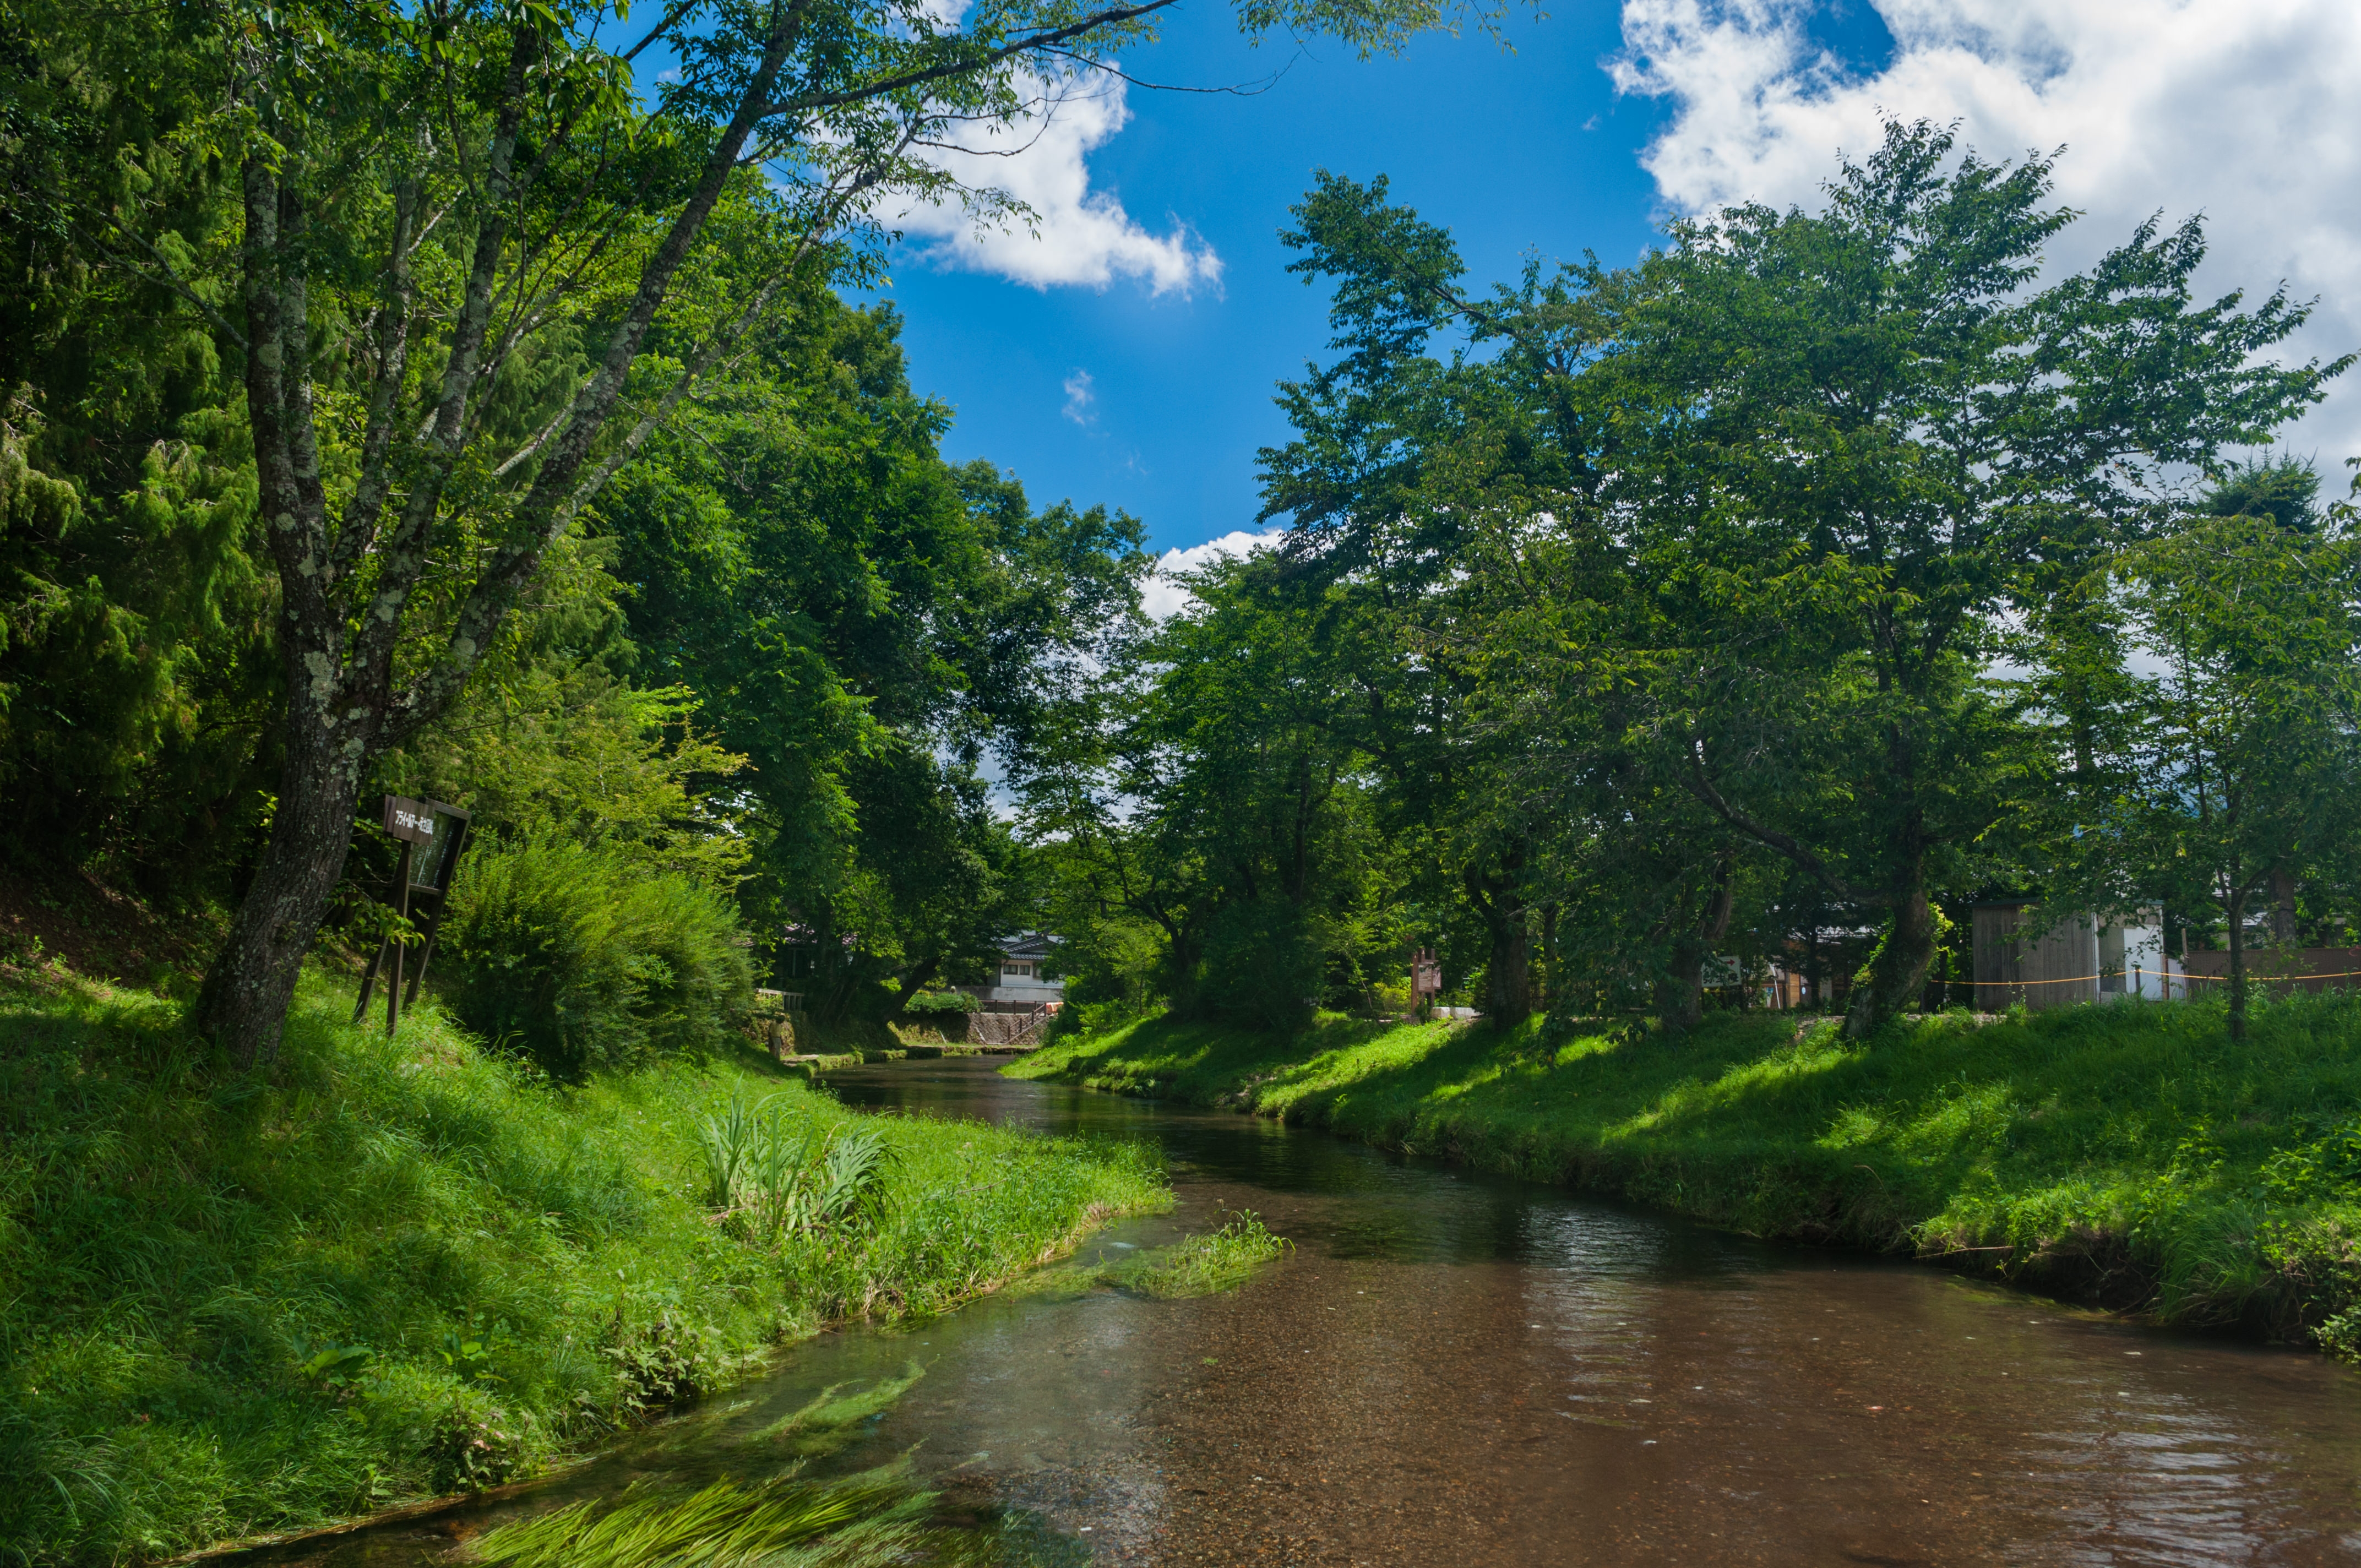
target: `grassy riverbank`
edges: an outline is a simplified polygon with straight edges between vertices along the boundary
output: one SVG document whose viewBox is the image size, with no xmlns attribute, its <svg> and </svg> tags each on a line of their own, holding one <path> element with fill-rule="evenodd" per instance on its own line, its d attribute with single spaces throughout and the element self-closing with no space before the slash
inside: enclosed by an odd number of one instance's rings
<svg viewBox="0 0 2361 1568">
<path fill-rule="evenodd" d="M 173 1003 L 51 972 L 0 985 L 0 1563 L 126 1562 L 369 1510 L 412 1497 L 519 1476 L 692 1393 L 727 1384 L 774 1345 L 844 1316 L 941 1310 L 1066 1250 L 1102 1218 L 1165 1201 L 1161 1174 L 1138 1149 L 1046 1140 L 970 1124 L 864 1117 L 887 1141 L 885 1174 L 863 1216 L 766 1242 L 709 1210 L 699 1126 L 737 1100 L 776 1126 L 815 1133 L 857 1118 L 752 1051 L 557 1086 L 478 1047 L 429 1008 L 413 1014 L 398 1040 L 345 1026 L 346 988 L 307 985 L 279 1069 L 266 1080 L 227 1071 L 191 1044 Z"/>
<path fill-rule="evenodd" d="M 1008 1070 L 1249 1110 L 1497 1171 L 1627 1197 L 1758 1234 L 1913 1254 L 2191 1324 L 2240 1323 L 2287 1339 L 2314 1338 L 2352 1355 L 2360 1339 L 2361 1262 L 2361 1000 L 2301 996 L 2258 1008 L 2246 1046 L 2232 1048 L 2219 1010 L 2203 1004 L 2078 1008 L 1980 1025 L 1962 1014 L 1911 1023 L 1865 1048 L 1782 1014 L 1721 1014 L 1683 1040 L 1626 1026 L 1550 1030 L 1538 1021 L 1505 1033 L 1442 1024 L 1384 1028 L 1334 1020 L 1294 1036 L 1260 1036 L 1158 1017 L 1104 1036 L 1059 1041 Z"/>
</svg>

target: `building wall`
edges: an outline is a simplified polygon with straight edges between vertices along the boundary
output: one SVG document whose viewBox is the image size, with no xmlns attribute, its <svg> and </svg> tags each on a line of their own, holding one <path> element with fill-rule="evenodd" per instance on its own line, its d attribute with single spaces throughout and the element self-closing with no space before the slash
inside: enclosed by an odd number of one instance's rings
<svg viewBox="0 0 2361 1568">
<path fill-rule="evenodd" d="M 2163 950 L 2162 911 L 2152 908 L 2132 912 L 2114 923 L 2080 916 L 2031 940 L 2022 927 L 2031 904 L 1977 905 L 1972 912 L 1972 960 L 1976 1011 L 1999 1013 L 2020 1000 L 2032 1011 L 2106 998 L 2163 1000 L 2185 997 L 2189 987 L 2179 967 Z"/>
<path fill-rule="evenodd" d="M 1976 1011 L 2000 1013 L 2019 1001 L 2035 1011 L 2096 1000 L 2099 995 L 2099 932 L 2088 917 L 2072 918 L 2037 938 L 2028 938 L 2022 925 L 2032 905 L 2026 904 L 1979 904 L 1972 911 L 1972 962 Z"/>
</svg>

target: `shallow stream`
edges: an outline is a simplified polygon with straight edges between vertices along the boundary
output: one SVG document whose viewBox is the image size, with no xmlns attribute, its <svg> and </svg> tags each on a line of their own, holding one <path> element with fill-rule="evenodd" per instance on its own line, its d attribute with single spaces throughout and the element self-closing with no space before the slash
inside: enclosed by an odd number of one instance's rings
<svg viewBox="0 0 2361 1568">
<path fill-rule="evenodd" d="M 725 1471 L 731 1442 L 831 1387 L 900 1375 L 915 1359 L 926 1375 L 828 1467 L 855 1469 L 908 1452 L 928 1483 L 983 1509 L 1016 1510 L 1071 1542 L 1078 1562 L 1148 1564 L 1544 1564 L 2361 1563 L 2361 1376 L 2306 1354 L 2142 1329 L 1919 1267 L 1758 1243 L 1544 1188 L 1498 1180 L 1263 1121 L 997 1077 L 992 1062 L 948 1060 L 842 1071 L 829 1080 L 848 1104 L 1159 1139 L 1180 1201 L 1173 1214 L 1109 1227 L 1083 1251 L 1110 1257 L 1219 1225 L 1224 1208 L 1253 1208 L 1296 1249 L 1233 1294 L 1189 1300 L 1006 1295 L 921 1325 L 829 1334 L 794 1349 L 770 1376 L 527 1495 L 275 1552 L 278 1562 L 388 1568 L 437 1561 L 457 1537 L 560 1498 L 616 1492 L 638 1478 L 697 1483 Z"/>
</svg>

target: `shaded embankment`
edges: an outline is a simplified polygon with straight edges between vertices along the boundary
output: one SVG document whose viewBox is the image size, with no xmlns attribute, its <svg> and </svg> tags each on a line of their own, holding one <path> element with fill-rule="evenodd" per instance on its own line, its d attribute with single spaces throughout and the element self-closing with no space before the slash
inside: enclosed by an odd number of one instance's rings
<svg viewBox="0 0 2361 1568">
<path fill-rule="evenodd" d="M 1757 1234 L 1905 1253 L 2188 1324 L 2233 1324 L 2352 1354 L 2361 1338 L 2361 1000 L 2344 995 L 2285 1000 L 2258 1012 L 2246 1045 L 2232 1047 L 2218 1010 L 2202 1004 L 2092 1006 L 1984 1025 L 1959 1014 L 1899 1025 L 1872 1047 L 1849 1046 L 1831 1024 L 1799 1029 L 1793 1014 L 1721 1014 L 1685 1039 L 1620 1025 L 1552 1029 L 1538 1020 L 1505 1033 L 1441 1024 L 1385 1028 L 1333 1020 L 1292 1036 L 1258 1036 L 1159 1016 L 1101 1036 L 1060 1040 L 1009 1071 L 1252 1110 L 1395 1147 L 1639 1201 Z"/>
<path fill-rule="evenodd" d="M 231 1072 L 183 1033 L 177 1004 L 50 972 L 0 977 L 0 1563 L 127 1562 L 510 1479 L 747 1371 L 770 1345 L 845 1315 L 889 1316 L 944 1308 L 1065 1251 L 1104 1217 L 1170 1201 L 1152 1153 L 961 1123 L 856 1116 L 750 1048 L 556 1084 L 461 1036 L 431 1006 L 413 1014 L 396 1040 L 346 1026 L 346 988 L 307 984 L 275 1072 Z M 835 1150 L 835 1130 L 858 1122 L 882 1139 L 882 1167 L 856 1212 L 807 1203 L 766 1230 L 759 1209 L 718 1212 L 702 1135 L 709 1122 L 779 1133 L 755 1149 Z"/>
</svg>

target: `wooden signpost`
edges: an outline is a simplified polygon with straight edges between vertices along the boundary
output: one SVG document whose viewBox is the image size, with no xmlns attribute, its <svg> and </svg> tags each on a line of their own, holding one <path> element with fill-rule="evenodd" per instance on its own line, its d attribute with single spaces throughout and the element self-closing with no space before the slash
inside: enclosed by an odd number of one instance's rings
<svg viewBox="0 0 2361 1568">
<path fill-rule="evenodd" d="M 388 795 L 383 798 L 382 828 L 401 845 L 399 863 L 387 903 L 398 918 L 407 920 L 414 900 L 422 905 L 425 928 L 416 971 L 405 978 L 407 946 L 398 930 L 388 930 L 365 972 L 354 1016 L 357 1025 L 365 1018 L 377 979 L 390 954 L 392 962 L 387 989 L 387 1027 L 390 1035 L 397 1029 L 402 1010 L 414 1003 L 434 949 L 445 904 L 467 836 L 470 813 L 447 804 Z"/>
<path fill-rule="evenodd" d="M 1432 950 L 1422 948 L 1415 951 L 1412 958 L 1412 990 L 1416 1000 L 1415 1004 L 1422 1013 L 1443 988 L 1441 965 Z"/>
</svg>

